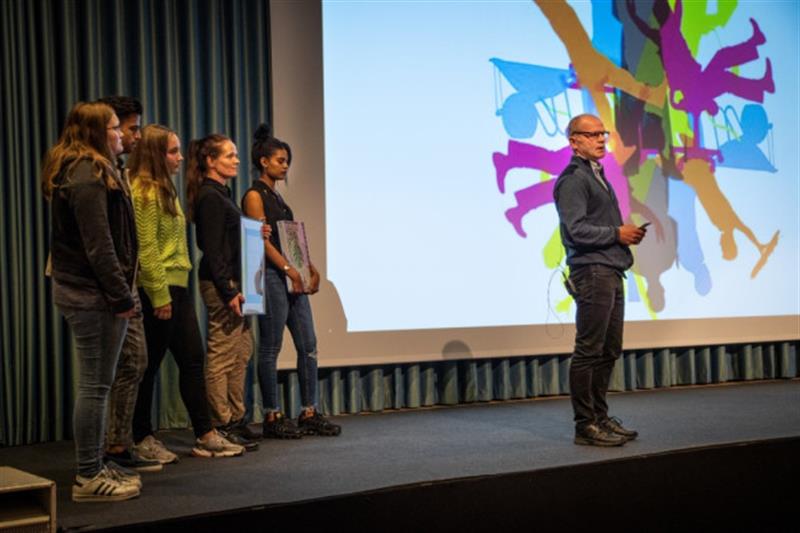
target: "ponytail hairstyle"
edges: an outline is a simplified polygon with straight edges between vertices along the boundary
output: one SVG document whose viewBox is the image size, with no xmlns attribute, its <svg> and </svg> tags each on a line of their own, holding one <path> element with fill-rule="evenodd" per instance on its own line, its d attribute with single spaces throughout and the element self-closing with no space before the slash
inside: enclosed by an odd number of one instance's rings
<svg viewBox="0 0 800 533">
<path fill-rule="evenodd" d="M 290 146 L 286 143 L 272 136 L 270 126 L 262 123 L 256 130 L 254 134 L 254 140 L 251 149 L 251 161 L 255 170 L 260 174 L 264 171 L 263 165 L 261 163 L 261 159 L 265 157 L 269 158 L 279 150 L 284 149 L 287 153 L 287 162 L 291 166 L 292 155 Z"/>
<path fill-rule="evenodd" d="M 43 162 L 42 171 L 42 191 L 48 201 L 59 184 L 54 182 L 58 176 L 72 171 L 78 163 L 88 159 L 91 163 L 94 176 L 101 180 L 108 189 L 121 189 L 118 172 L 113 162 L 117 159 L 108 146 L 108 124 L 114 114 L 113 108 L 105 104 L 77 102 L 68 114 L 61 134 L 57 142 L 48 152 Z"/>
<path fill-rule="evenodd" d="M 167 151 L 170 135 L 178 136 L 174 131 L 164 126 L 152 123 L 141 130 L 142 137 L 128 159 L 127 164 L 131 177 L 143 187 L 147 188 L 154 187 L 157 192 L 158 201 L 161 208 L 174 218 L 179 214 L 176 207 L 177 191 L 169 171 L 166 160 Z"/>
<path fill-rule="evenodd" d="M 214 159 L 218 157 L 222 154 L 222 145 L 231 139 L 221 134 L 210 134 L 203 138 L 190 141 L 187 152 L 186 191 L 187 211 L 189 221 L 193 220 L 195 205 L 202 180 L 208 172 L 207 157 Z"/>
</svg>

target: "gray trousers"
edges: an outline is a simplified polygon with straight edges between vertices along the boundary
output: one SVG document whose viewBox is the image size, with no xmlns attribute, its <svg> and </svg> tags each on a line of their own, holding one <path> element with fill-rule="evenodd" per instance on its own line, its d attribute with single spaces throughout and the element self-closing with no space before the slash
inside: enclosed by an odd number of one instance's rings
<svg viewBox="0 0 800 533">
<path fill-rule="evenodd" d="M 109 415 L 106 441 L 108 447 L 120 445 L 127 447 L 132 444 L 132 424 L 139 386 L 147 366 L 147 349 L 142 315 L 129 319 L 127 331 L 117 365 L 114 379 L 109 398 Z M 137 310 L 141 313 L 141 305 L 137 291 L 133 292 Z"/>
</svg>

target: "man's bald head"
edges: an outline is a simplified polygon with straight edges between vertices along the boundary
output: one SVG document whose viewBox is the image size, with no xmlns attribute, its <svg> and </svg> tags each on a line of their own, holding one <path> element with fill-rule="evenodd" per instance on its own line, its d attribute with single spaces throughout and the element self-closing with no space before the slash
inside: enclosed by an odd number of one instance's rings
<svg viewBox="0 0 800 533">
<path fill-rule="evenodd" d="M 568 124 L 567 129 L 567 134 L 569 142 L 574 154 L 586 160 L 597 161 L 606 155 L 606 142 L 608 134 L 601 120 L 596 116 L 589 114 L 581 114 L 572 118 Z"/>
</svg>

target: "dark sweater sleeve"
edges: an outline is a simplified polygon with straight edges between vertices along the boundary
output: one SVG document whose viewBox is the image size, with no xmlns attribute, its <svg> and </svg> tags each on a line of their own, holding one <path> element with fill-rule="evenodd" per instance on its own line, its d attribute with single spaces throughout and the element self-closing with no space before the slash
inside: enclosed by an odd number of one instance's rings
<svg viewBox="0 0 800 533">
<path fill-rule="evenodd" d="M 108 214 L 107 189 L 101 179 L 93 175 L 92 166 L 87 163 L 78 165 L 71 180 L 70 207 L 74 213 L 78 228 L 88 261 L 113 312 L 118 313 L 127 311 L 135 307 L 132 294 L 117 256 L 109 225 Z"/>
<path fill-rule="evenodd" d="M 233 286 L 231 278 L 225 273 L 232 270 L 225 268 L 224 258 L 225 220 L 225 206 L 222 198 L 215 194 L 207 194 L 199 196 L 195 211 L 195 221 L 199 247 L 207 264 L 211 280 L 225 303 L 230 302 L 239 291 Z"/>
<path fill-rule="evenodd" d="M 579 175 L 574 174 L 565 178 L 558 185 L 555 196 L 555 201 L 560 220 L 565 226 L 570 239 L 577 248 L 588 249 L 593 249 L 609 247 L 615 243 L 617 238 L 617 228 L 612 225 L 602 226 L 590 224 L 587 217 L 589 194 L 586 185 Z"/>
</svg>

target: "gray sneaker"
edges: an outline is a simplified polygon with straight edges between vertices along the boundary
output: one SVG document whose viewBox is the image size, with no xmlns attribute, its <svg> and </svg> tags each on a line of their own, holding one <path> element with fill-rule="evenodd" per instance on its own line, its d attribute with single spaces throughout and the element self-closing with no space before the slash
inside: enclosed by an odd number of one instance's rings
<svg viewBox="0 0 800 533">
<path fill-rule="evenodd" d="M 195 447 L 192 450 L 192 455 L 204 458 L 214 458 L 240 456 L 244 453 L 245 449 L 243 446 L 232 443 L 215 431 L 205 440 L 197 439 Z"/>
<path fill-rule="evenodd" d="M 136 497 L 140 495 L 140 488 L 133 484 L 117 479 L 106 466 L 99 473 L 92 478 L 88 478 L 78 475 L 76 476 L 75 481 L 72 487 L 72 500 L 76 502 L 106 502 L 127 500 Z"/>
<path fill-rule="evenodd" d="M 165 447 L 163 443 L 155 438 L 153 435 L 148 435 L 139 443 L 133 446 L 134 451 L 142 458 L 153 461 L 157 461 L 162 465 L 167 464 L 176 463 L 180 460 L 177 455 Z"/>
</svg>

